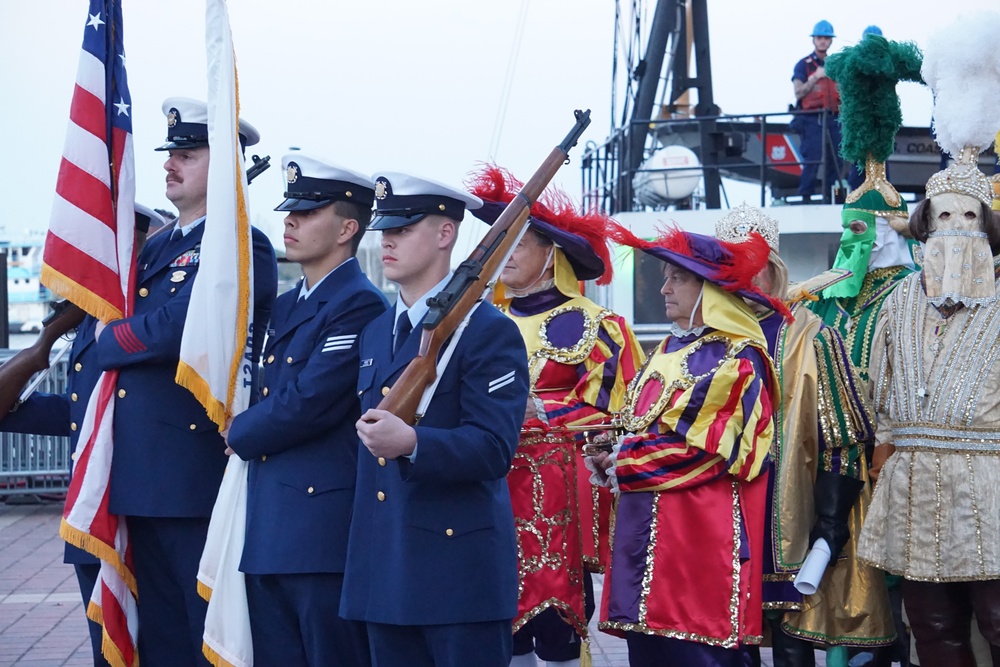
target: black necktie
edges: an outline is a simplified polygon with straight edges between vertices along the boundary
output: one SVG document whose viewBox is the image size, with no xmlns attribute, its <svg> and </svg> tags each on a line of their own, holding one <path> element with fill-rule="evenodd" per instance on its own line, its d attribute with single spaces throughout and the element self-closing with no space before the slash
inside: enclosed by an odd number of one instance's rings
<svg viewBox="0 0 1000 667">
<path fill-rule="evenodd" d="M 397 353 L 404 343 L 413 328 L 407 311 L 403 311 L 398 317 L 396 325 L 396 336 L 394 346 L 394 354 Z"/>
<path fill-rule="evenodd" d="M 183 232 L 179 227 L 175 227 L 171 232 L 170 237 L 170 241 L 175 241 L 183 237 Z"/>
</svg>

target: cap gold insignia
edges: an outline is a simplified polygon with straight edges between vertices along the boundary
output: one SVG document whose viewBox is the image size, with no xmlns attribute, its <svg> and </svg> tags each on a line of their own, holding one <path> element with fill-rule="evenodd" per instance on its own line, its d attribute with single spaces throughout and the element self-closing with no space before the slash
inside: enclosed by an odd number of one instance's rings
<svg viewBox="0 0 1000 667">
<path fill-rule="evenodd" d="M 299 171 L 296 164 L 291 164 L 287 167 L 285 176 L 287 183 L 291 184 L 297 182 L 299 175 Z"/>
<path fill-rule="evenodd" d="M 167 123 L 168 127 L 173 127 L 177 125 L 179 115 L 176 109 L 171 109 L 167 115 Z"/>
<path fill-rule="evenodd" d="M 186 277 L 187 273 L 183 271 L 178 270 L 173 272 L 170 279 L 170 282 L 175 283 L 179 283 L 184 281 Z"/>
<path fill-rule="evenodd" d="M 375 185 L 375 198 L 379 200 L 384 200 L 387 195 L 387 182 L 379 178 Z"/>
</svg>

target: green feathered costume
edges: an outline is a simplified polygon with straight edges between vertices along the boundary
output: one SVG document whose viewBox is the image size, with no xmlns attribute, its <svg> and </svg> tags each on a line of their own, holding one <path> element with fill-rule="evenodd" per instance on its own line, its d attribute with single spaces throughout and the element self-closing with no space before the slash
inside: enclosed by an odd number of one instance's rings
<svg viewBox="0 0 1000 667">
<path fill-rule="evenodd" d="M 833 267 L 851 270 L 853 277 L 825 290 L 824 297 L 856 297 L 861 290 L 875 236 L 875 217 L 907 217 L 907 207 L 896 190 L 886 179 L 885 163 L 894 150 L 894 140 L 902 121 L 900 102 L 895 90 L 898 81 L 920 81 L 921 53 L 915 44 L 893 42 L 876 35 L 867 35 L 859 44 L 829 57 L 826 68 L 827 74 L 838 83 L 841 96 L 840 120 L 842 127 L 841 155 L 865 170 L 865 182 L 848 196 L 842 214 L 843 233 L 840 250 Z M 855 235 L 847 226 L 856 219 L 867 223 L 867 232 Z"/>
<path fill-rule="evenodd" d="M 907 267 L 895 266 L 867 271 L 876 232 L 876 217 L 907 217 L 907 205 L 886 178 L 885 162 L 893 152 L 895 136 L 903 120 L 895 86 L 899 80 L 920 81 L 921 54 L 915 44 L 891 42 L 877 35 L 867 35 L 859 44 L 827 58 L 827 73 L 839 84 L 841 96 L 842 156 L 865 168 L 865 182 L 849 196 L 842 212 L 843 236 L 834 267 L 852 271 L 852 277 L 824 290 L 823 299 L 811 305 L 812 310 L 843 336 L 852 361 L 862 378 L 868 381 L 868 363 L 875 322 L 882 303 L 899 281 L 912 271 Z M 868 483 L 850 510 L 851 538 L 843 551 L 847 558 L 824 576 L 817 594 L 805 597 L 802 611 L 785 613 L 782 627 L 787 634 L 833 646 L 859 646 L 888 644 L 893 640 L 894 630 L 883 573 L 857 561 L 857 540 L 871 497 Z M 855 234 L 848 226 L 857 219 L 868 224 L 865 233 Z"/>
<path fill-rule="evenodd" d="M 862 185 L 848 196 L 842 212 L 843 235 L 834 267 L 850 270 L 853 276 L 824 290 L 823 299 L 810 306 L 828 325 L 837 328 L 851 349 L 852 359 L 863 379 L 867 380 L 869 350 L 876 316 L 884 299 L 901 279 L 912 271 L 906 267 L 887 267 L 868 272 L 868 265 L 876 235 L 875 217 L 908 217 L 906 204 L 886 178 L 885 163 L 894 150 L 895 136 L 902 123 L 900 103 L 895 88 L 900 80 L 920 82 L 921 53 L 915 44 L 889 41 L 880 36 L 869 34 L 858 44 L 828 57 L 826 72 L 838 83 L 841 96 L 842 156 L 865 169 L 866 178 Z M 867 230 L 857 235 L 848 226 L 855 220 L 865 221 Z"/>
</svg>

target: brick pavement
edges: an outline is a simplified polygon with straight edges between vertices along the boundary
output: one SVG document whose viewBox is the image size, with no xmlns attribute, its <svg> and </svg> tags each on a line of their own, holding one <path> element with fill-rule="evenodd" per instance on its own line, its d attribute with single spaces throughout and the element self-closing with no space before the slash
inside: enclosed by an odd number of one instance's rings
<svg viewBox="0 0 1000 667">
<path fill-rule="evenodd" d="M 92 664 L 86 622 L 73 569 L 62 562 L 63 544 L 57 533 L 62 507 L 61 501 L 42 500 L 38 505 L 0 504 L 0 667 L 86 667 Z M 599 632 L 592 626 L 592 651 L 594 667 L 627 667 L 627 650 L 624 641 Z M 764 666 L 770 665 L 770 655 L 764 655 Z M 821 654 L 817 654 L 819 666 L 823 664 Z M 600 596 L 600 580 L 595 588 Z"/>
<path fill-rule="evenodd" d="M 63 563 L 63 542 L 57 534 L 62 502 L 43 501 L 35 505 L 0 505 L 0 665 L 15 665 L 19 667 L 84 667 L 92 664 L 87 627 L 76 579 L 72 567 Z"/>
</svg>

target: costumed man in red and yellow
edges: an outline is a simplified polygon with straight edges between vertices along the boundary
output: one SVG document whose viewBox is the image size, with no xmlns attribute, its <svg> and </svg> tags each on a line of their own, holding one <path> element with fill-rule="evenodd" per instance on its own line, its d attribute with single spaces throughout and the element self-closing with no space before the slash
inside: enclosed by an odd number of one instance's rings
<svg viewBox="0 0 1000 667">
<path fill-rule="evenodd" d="M 790 316 L 784 304 L 763 294 L 752 281 L 767 262 L 769 247 L 757 232 L 738 245 L 675 229 L 653 242 L 643 241 L 622 228 L 615 238 L 666 262 L 662 292 L 671 329 L 629 387 L 622 413 L 623 427 L 631 432 L 620 439 L 616 453 L 598 455 L 592 463 L 618 491 L 610 564 L 605 574 L 600 629 L 627 638 L 631 667 L 742 667 L 749 663 L 748 646 L 762 640 L 761 582 L 770 450 L 774 437 L 773 411 L 780 401 L 780 390 L 763 331 L 744 297 Z"/>
<path fill-rule="evenodd" d="M 599 212 L 583 213 L 565 193 L 550 189 L 532 206 L 529 226 L 505 267 L 493 294 L 496 305 L 518 325 L 528 351 L 531 392 L 527 401 L 521 439 L 508 480 L 517 527 L 520 587 L 518 614 L 514 621 L 514 667 L 536 665 L 536 656 L 550 667 L 575 665 L 587 654 L 587 623 L 595 608 L 590 571 L 602 572 L 608 556 L 608 523 L 611 505 L 611 490 L 592 486 L 580 452 L 588 430 L 609 429 L 624 400 L 626 388 L 643 362 L 643 353 L 624 319 L 582 295 L 579 281 L 611 282 L 612 273 L 607 234 L 611 220 Z M 472 176 L 471 191 L 485 202 L 474 214 L 491 224 L 522 187 L 507 170 L 489 165 Z"/>
</svg>

